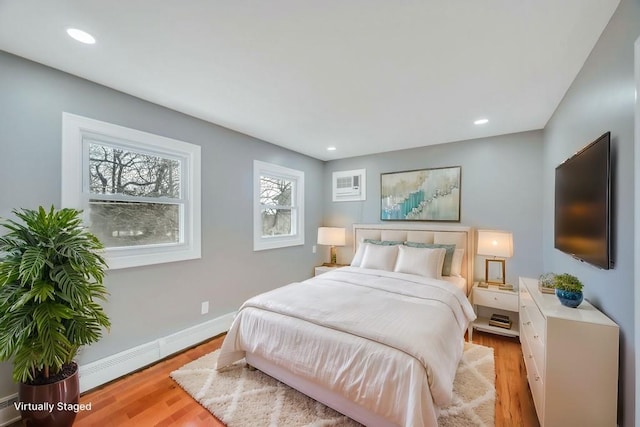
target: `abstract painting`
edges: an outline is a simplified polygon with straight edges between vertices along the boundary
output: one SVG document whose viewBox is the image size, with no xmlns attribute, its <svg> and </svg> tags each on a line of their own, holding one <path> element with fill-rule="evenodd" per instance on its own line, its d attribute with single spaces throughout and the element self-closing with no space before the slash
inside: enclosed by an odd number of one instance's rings
<svg viewBox="0 0 640 427">
<path fill-rule="evenodd" d="M 461 166 L 416 170 L 381 174 L 381 220 L 424 221 L 439 221 L 460 222 L 460 208 Z"/>
</svg>

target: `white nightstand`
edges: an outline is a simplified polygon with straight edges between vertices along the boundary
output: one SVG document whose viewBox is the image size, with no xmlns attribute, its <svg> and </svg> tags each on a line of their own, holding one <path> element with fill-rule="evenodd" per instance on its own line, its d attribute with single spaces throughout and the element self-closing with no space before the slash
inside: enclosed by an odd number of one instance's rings
<svg viewBox="0 0 640 427">
<path fill-rule="evenodd" d="M 490 285 L 486 288 L 478 286 L 479 282 L 475 282 L 470 298 L 470 301 L 478 318 L 469 326 L 468 333 L 468 340 L 472 341 L 473 328 L 483 331 L 501 335 L 514 337 L 519 335 L 519 299 L 517 286 L 512 290 L 503 290 L 499 289 L 498 285 Z M 498 314 L 507 315 L 511 321 L 511 328 L 509 329 L 490 325 L 489 320 L 493 314 Z"/>
<path fill-rule="evenodd" d="M 316 266 L 314 270 L 314 276 L 318 276 L 319 275 L 330 271 L 338 268 L 347 266 L 348 265 L 337 264 L 335 265 L 328 265 Z"/>
</svg>

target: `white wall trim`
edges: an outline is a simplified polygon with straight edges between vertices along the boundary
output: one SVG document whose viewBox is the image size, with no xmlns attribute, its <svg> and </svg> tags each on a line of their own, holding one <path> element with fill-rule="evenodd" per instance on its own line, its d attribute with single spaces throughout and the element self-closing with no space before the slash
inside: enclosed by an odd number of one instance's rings
<svg viewBox="0 0 640 427">
<path fill-rule="evenodd" d="M 253 165 L 253 196 L 254 207 L 253 211 L 254 221 L 254 231 L 253 229 L 254 241 L 253 250 L 257 251 L 295 246 L 304 245 L 305 241 L 305 215 L 304 211 L 305 199 L 305 182 L 304 184 L 305 175 L 304 171 L 293 169 L 278 165 L 264 162 L 258 160 L 254 160 Z M 292 214 L 291 221 L 293 230 L 293 234 L 289 235 L 271 236 L 263 236 L 262 219 L 261 188 L 261 177 L 266 175 L 272 177 L 289 180 L 295 183 L 291 205 Z"/>
<path fill-rule="evenodd" d="M 91 222 L 89 213 L 90 199 L 102 199 L 104 195 L 97 195 L 90 192 L 87 174 L 88 168 L 88 141 L 106 145 L 115 144 L 130 150 L 180 160 L 182 169 L 180 198 L 167 199 L 181 208 L 180 221 L 181 240 L 173 244 L 151 244 L 136 246 L 106 247 L 104 253 L 109 269 L 116 269 L 195 259 L 201 258 L 201 147 L 197 145 L 69 113 L 62 112 L 62 145 L 61 206 L 84 210 L 84 222 L 90 227 Z M 146 201 L 161 202 L 162 198 L 151 198 Z M 147 200 L 141 198 L 137 201 Z"/>
<path fill-rule="evenodd" d="M 0 427 L 8 426 L 9 425 L 20 420 L 20 413 L 16 409 L 14 404 L 18 399 L 18 394 L 14 392 L 14 394 L 0 398 Z"/>
<path fill-rule="evenodd" d="M 229 330 L 237 312 L 232 312 L 155 340 L 129 349 L 79 367 L 80 393 L 107 383 L 160 360 L 164 358 Z M 0 427 L 8 426 L 20 419 L 20 412 L 16 410 L 13 402 L 18 400 L 18 393 L 7 396 L 0 397 Z"/>
<path fill-rule="evenodd" d="M 232 312 L 178 332 L 135 347 L 79 367 L 80 393 L 85 392 L 164 358 L 171 354 L 175 353 L 229 330 L 236 313 Z"/>
<path fill-rule="evenodd" d="M 79 367 L 79 380 L 81 393 L 116 379 L 160 360 L 174 353 L 178 352 L 215 336 L 228 331 L 237 312 L 231 312 L 216 318 L 118 353 Z M 8 426 L 20 419 L 20 413 L 15 408 L 13 402 L 17 401 L 18 393 L 7 396 L 0 397 L 0 427 Z"/>
<path fill-rule="evenodd" d="M 640 176 L 640 36 L 635 43 L 635 134 L 634 157 L 634 184 L 635 188 L 634 203 L 634 217 L 635 241 L 634 254 L 635 260 L 634 264 L 635 302 L 634 312 L 635 320 L 635 349 L 637 353 L 640 348 L 640 314 L 640 289 L 638 284 L 640 283 Z M 636 402 L 640 400 L 640 358 L 636 357 L 635 374 L 635 394 Z M 635 425 L 640 426 L 640 408 L 636 403 L 635 413 Z"/>
<path fill-rule="evenodd" d="M 362 201 L 366 200 L 366 169 L 356 169 L 358 170 L 338 171 L 334 171 L 332 174 L 332 201 L 335 202 L 358 201 Z M 353 190 L 353 193 L 342 193 L 338 189 L 338 178 L 353 178 L 355 177 L 359 177 L 359 184 L 357 190 Z"/>
</svg>

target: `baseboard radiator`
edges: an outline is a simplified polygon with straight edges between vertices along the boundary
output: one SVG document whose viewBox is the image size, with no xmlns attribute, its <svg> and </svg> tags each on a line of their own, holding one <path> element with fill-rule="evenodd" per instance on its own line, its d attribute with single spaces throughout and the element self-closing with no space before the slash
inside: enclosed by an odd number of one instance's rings
<svg viewBox="0 0 640 427">
<path fill-rule="evenodd" d="M 7 396 L 0 398 L 0 426 L 6 426 L 20 419 L 19 413 L 16 409 L 14 404 L 18 402 L 18 395 L 17 393 Z"/>
<path fill-rule="evenodd" d="M 228 331 L 235 315 L 235 311 L 211 320 L 155 340 L 87 364 L 81 365 L 79 371 L 80 392 L 82 393 L 121 377 L 158 361 L 172 354 L 176 353 L 222 333 Z M 20 416 L 14 404 L 18 401 L 18 395 L 14 394 L 0 398 L 0 427 L 6 426 L 18 420 Z"/>
</svg>

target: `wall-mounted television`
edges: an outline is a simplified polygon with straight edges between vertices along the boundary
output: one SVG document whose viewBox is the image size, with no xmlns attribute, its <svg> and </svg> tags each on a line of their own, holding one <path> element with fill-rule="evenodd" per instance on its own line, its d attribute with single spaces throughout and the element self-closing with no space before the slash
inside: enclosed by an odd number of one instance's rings
<svg viewBox="0 0 640 427">
<path fill-rule="evenodd" d="M 603 269 L 613 268 L 613 261 L 611 249 L 611 174 L 610 133 L 609 131 L 558 166 L 555 171 L 555 213 L 554 244 L 556 248 L 578 259 Z"/>
</svg>

